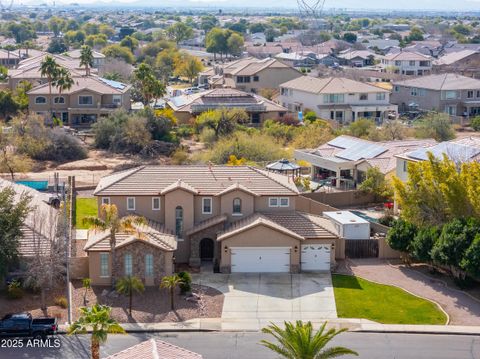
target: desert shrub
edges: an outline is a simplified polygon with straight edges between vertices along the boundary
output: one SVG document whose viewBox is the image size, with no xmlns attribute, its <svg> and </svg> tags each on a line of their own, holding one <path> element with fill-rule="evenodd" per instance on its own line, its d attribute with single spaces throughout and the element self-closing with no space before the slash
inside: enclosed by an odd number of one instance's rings
<svg viewBox="0 0 480 359">
<path fill-rule="evenodd" d="M 290 142 L 294 139 L 295 135 L 298 131 L 299 127 L 295 126 L 287 125 L 274 120 L 268 120 L 264 122 L 262 132 L 276 139 L 284 144 L 286 144 Z"/>
<path fill-rule="evenodd" d="M 471 121 L 471 127 L 476 131 L 480 131 L 480 116 L 478 116 L 474 117 Z"/>
<path fill-rule="evenodd" d="M 314 122 L 317 118 L 317 116 L 315 112 L 313 111 L 307 111 L 304 116 L 304 120 L 310 122 Z"/>
<path fill-rule="evenodd" d="M 187 149 L 180 147 L 175 150 L 171 156 L 171 163 L 175 165 L 179 165 L 186 164 L 190 162 L 189 154 L 187 150 Z"/>
<path fill-rule="evenodd" d="M 78 139 L 67 133 L 62 128 L 55 128 L 47 131 L 47 138 L 48 144 L 44 150 L 38 153 L 31 154 L 32 158 L 40 160 L 51 160 L 61 162 L 74 161 L 83 159 L 87 157 L 87 152 Z"/>
<path fill-rule="evenodd" d="M 310 124 L 306 122 L 304 126 L 300 127 L 294 139 L 290 144 L 294 148 L 300 149 L 305 148 L 315 148 L 327 142 L 333 138 L 332 129 L 326 121 L 318 120 Z"/>
<path fill-rule="evenodd" d="M 210 161 L 216 164 L 224 164 L 228 162 L 230 156 L 234 155 L 238 158 L 244 158 L 250 162 L 261 162 L 272 161 L 280 158 L 287 157 L 287 154 L 280 144 L 271 137 L 267 135 L 253 132 L 252 134 L 246 132 L 238 131 L 231 136 L 222 138 L 214 144 L 212 148 L 200 156 L 200 160 L 205 162 Z"/>
<path fill-rule="evenodd" d="M 63 296 L 59 296 L 54 299 L 54 303 L 55 305 L 60 307 L 64 309 L 66 309 L 68 307 L 68 303 L 67 298 Z"/>
<path fill-rule="evenodd" d="M 181 125 L 176 128 L 176 133 L 178 137 L 184 138 L 188 138 L 192 137 L 194 133 L 194 130 L 191 126 L 187 125 Z"/>
<path fill-rule="evenodd" d="M 182 281 L 179 286 L 182 294 L 184 294 L 190 292 L 191 292 L 191 284 L 192 280 L 191 276 L 188 272 L 182 271 L 183 272 L 179 272 L 178 275 L 182 280 Z"/>
<path fill-rule="evenodd" d="M 199 141 L 202 142 L 203 142 L 208 145 L 212 145 L 216 140 L 217 139 L 214 130 L 210 128 L 203 128 L 200 133 L 198 137 Z"/>
<path fill-rule="evenodd" d="M 281 116 L 279 116 L 275 118 L 275 121 L 285 125 L 299 125 L 300 123 L 297 117 L 297 116 L 294 115 L 290 113 L 288 113 Z"/>
<path fill-rule="evenodd" d="M 21 286 L 21 283 L 17 281 L 13 281 L 8 285 L 7 290 L 7 298 L 13 300 L 17 299 L 21 299 L 24 295 L 24 291 Z"/>
</svg>

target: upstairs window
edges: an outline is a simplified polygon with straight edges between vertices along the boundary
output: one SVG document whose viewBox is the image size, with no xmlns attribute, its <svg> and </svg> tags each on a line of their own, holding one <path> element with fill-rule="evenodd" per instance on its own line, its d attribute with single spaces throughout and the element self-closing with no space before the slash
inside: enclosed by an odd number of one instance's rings
<svg viewBox="0 0 480 359">
<path fill-rule="evenodd" d="M 54 103 L 57 104 L 63 104 L 65 103 L 65 99 L 62 95 L 62 97 L 55 97 L 54 99 Z"/>
<path fill-rule="evenodd" d="M 205 214 L 211 214 L 212 212 L 212 198 L 208 197 L 204 198 L 202 198 L 202 213 Z"/>
<path fill-rule="evenodd" d="M 177 236 L 181 236 L 183 231 L 183 209 L 181 206 L 177 206 L 175 210 L 175 228 L 176 234 Z"/>
<path fill-rule="evenodd" d="M 39 96 L 35 98 L 35 103 L 38 104 L 46 104 L 47 102 L 46 98 L 42 96 Z"/>
<path fill-rule="evenodd" d="M 127 210 L 133 211 L 134 209 L 135 211 L 135 197 L 128 197 L 127 200 Z"/>
<path fill-rule="evenodd" d="M 381 99 L 381 101 L 385 100 L 386 96 L 385 97 L 385 93 L 377 93 L 376 96 L 376 100 L 380 101 Z"/>
<path fill-rule="evenodd" d="M 93 103 L 93 97 L 91 96 L 79 96 L 78 100 L 78 104 L 81 105 L 92 105 Z"/>
<path fill-rule="evenodd" d="M 242 203 L 240 198 L 236 198 L 234 199 L 233 200 L 233 214 L 241 214 L 242 212 Z"/>
<path fill-rule="evenodd" d="M 160 198 L 158 197 L 153 197 L 152 200 L 152 210 L 158 211 L 159 209 L 160 211 Z"/>
<path fill-rule="evenodd" d="M 359 99 L 362 101 L 364 101 L 368 100 L 368 94 L 364 93 L 362 93 L 359 95 Z"/>
</svg>

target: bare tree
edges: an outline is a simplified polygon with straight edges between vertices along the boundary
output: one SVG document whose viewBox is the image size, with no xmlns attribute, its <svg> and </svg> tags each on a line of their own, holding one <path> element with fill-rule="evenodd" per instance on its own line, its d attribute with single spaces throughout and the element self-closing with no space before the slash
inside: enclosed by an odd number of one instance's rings
<svg viewBox="0 0 480 359">
<path fill-rule="evenodd" d="M 26 276 L 26 284 L 39 289 L 41 293 L 41 309 L 46 311 L 46 291 L 53 289 L 57 285 L 65 281 L 66 269 L 64 231 L 66 230 L 58 211 L 52 207 L 48 208 L 40 206 L 33 208 L 32 213 L 30 226 L 31 234 L 31 243 L 30 243 L 32 255 L 27 261 Z"/>
</svg>

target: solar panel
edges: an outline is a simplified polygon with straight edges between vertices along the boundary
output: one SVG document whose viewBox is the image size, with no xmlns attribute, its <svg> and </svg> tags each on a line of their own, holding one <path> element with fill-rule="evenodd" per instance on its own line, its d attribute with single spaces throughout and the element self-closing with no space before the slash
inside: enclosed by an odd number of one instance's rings
<svg viewBox="0 0 480 359">
<path fill-rule="evenodd" d="M 123 90 L 126 86 L 126 85 L 120 82 L 106 79 L 104 78 L 99 78 L 101 81 L 110 86 L 116 89 Z"/>
<path fill-rule="evenodd" d="M 354 161 L 361 159 L 366 159 L 373 158 L 387 151 L 387 148 L 380 146 L 376 144 L 362 143 L 356 143 L 356 144 L 337 153 L 336 156 L 339 157 Z"/>
<path fill-rule="evenodd" d="M 431 152 L 436 159 L 441 159 L 445 153 L 449 159 L 456 161 L 467 161 L 473 157 L 480 154 L 480 148 L 465 145 L 456 143 L 444 142 L 429 148 L 422 148 L 408 153 L 409 157 L 420 160 L 427 160 L 428 158 L 427 152 Z"/>
<path fill-rule="evenodd" d="M 359 143 L 362 142 L 358 140 L 353 138 L 342 136 L 340 136 L 328 142 L 329 145 L 341 148 L 348 148 L 355 145 Z"/>
</svg>

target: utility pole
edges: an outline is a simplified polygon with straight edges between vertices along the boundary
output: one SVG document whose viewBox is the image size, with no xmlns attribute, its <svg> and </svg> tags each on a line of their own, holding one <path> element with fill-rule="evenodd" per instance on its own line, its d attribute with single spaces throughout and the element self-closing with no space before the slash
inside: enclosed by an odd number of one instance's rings
<svg viewBox="0 0 480 359">
<path fill-rule="evenodd" d="M 62 193 L 63 200 L 64 230 L 64 236 L 66 247 L 66 270 L 67 292 L 67 304 L 68 302 L 67 311 L 67 321 L 69 325 L 72 321 L 72 306 L 71 295 L 70 272 L 70 261 L 71 253 L 70 234 L 70 230 L 69 226 L 71 225 L 67 213 L 67 203 L 68 205 L 65 182 L 64 183 Z M 72 179 L 70 175 L 68 178 L 68 186 L 70 190 Z"/>
</svg>

